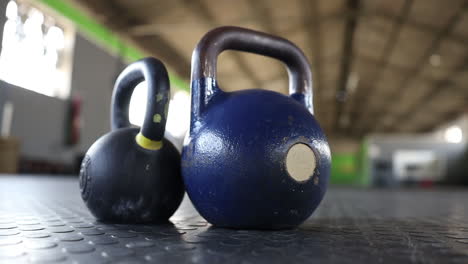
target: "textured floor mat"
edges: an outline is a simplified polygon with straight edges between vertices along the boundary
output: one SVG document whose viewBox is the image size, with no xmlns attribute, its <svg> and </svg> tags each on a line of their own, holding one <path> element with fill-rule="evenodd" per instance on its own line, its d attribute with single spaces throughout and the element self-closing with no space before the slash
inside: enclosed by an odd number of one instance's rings
<svg viewBox="0 0 468 264">
<path fill-rule="evenodd" d="M 213 228 L 195 212 L 187 198 L 172 219 L 173 224 L 161 226 L 104 224 L 95 221 L 81 202 L 76 178 L 19 177 L 0 176 L 0 263 L 211 263 L 389 263 L 468 263 L 468 190 L 434 190 L 430 191 L 404 190 L 399 191 L 331 188 L 327 194 L 325 201 L 309 220 L 297 229 L 281 231 L 251 231 Z"/>
</svg>

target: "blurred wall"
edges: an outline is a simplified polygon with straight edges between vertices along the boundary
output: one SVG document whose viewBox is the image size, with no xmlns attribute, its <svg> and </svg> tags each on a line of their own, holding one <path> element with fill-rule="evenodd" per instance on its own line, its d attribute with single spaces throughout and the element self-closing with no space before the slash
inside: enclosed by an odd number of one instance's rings
<svg viewBox="0 0 468 264">
<path fill-rule="evenodd" d="M 73 156 L 72 150 L 67 149 L 64 144 L 65 138 L 64 131 L 67 105 L 65 101 L 58 99 L 46 96 L 0 81 L 0 109 L 3 109 L 4 103 L 8 101 L 14 104 L 14 113 L 11 128 L 11 135 L 19 139 L 21 146 L 21 155 L 24 156 L 63 162 L 67 162 L 71 160 Z"/>
<path fill-rule="evenodd" d="M 368 138 L 369 150 L 368 154 L 369 162 L 369 170 L 371 177 L 371 183 L 375 185 L 388 186 L 394 186 L 399 184 L 395 177 L 393 169 L 393 163 L 394 153 L 399 150 L 429 150 L 434 152 L 445 164 L 445 170 L 442 181 L 448 183 L 458 183 L 459 171 L 459 161 L 466 146 L 465 144 L 458 144 L 448 143 L 442 140 L 438 140 L 432 135 L 375 135 Z"/>
<path fill-rule="evenodd" d="M 459 156 L 456 168 L 457 170 L 451 176 L 451 182 L 458 183 L 468 185 L 468 176 L 465 171 L 468 171 L 468 112 L 458 118 L 445 124 L 441 126 L 434 132 L 434 136 L 440 140 L 446 140 L 446 132 L 448 128 L 453 127 L 457 127 L 461 129 L 462 133 L 461 143 L 464 148 L 462 155 Z"/>
<path fill-rule="evenodd" d="M 85 38 L 78 34 L 76 38 L 73 62 L 72 85 L 72 95 L 76 95 L 82 98 L 82 104 L 81 121 L 82 121 L 81 138 L 77 152 L 85 152 L 94 141 L 100 136 L 109 131 L 110 127 L 110 104 L 113 86 L 116 78 L 124 66 L 119 58 L 110 54 Z"/>
<path fill-rule="evenodd" d="M 360 139 L 347 137 L 343 136 L 339 137 L 334 136 L 336 137 L 329 137 L 328 139 L 332 153 L 354 153 L 358 152 L 360 147 L 361 141 Z"/>
</svg>

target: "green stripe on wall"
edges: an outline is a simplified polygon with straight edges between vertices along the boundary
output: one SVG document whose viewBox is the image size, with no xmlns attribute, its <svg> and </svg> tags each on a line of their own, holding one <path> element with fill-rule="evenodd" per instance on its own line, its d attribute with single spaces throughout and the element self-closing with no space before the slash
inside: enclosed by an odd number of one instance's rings
<svg viewBox="0 0 468 264">
<path fill-rule="evenodd" d="M 332 153 L 331 173 L 330 182 L 332 184 L 348 185 L 363 186 L 370 186 L 371 182 L 370 167 L 368 154 L 369 148 L 369 144 L 366 137 L 361 143 L 359 150 L 356 153 L 352 152 Z"/>
<path fill-rule="evenodd" d="M 348 185 L 353 184 L 357 184 L 359 181 L 359 177 L 357 165 L 357 156 L 353 153 L 333 153 L 332 158 L 331 174 L 330 183 L 333 184 L 344 184 Z"/>
<path fill-rule="evenodd" d="M 361 181 L 360 181 L 362 185 L 370 185 L 371 181 L 369 158 L 368 150 L 369 152 L 369 145 L 368 140 L 366 137 L 362 142 L 359 154 L 359 172 L 361 175 Z"/>
<path fill-rule="evenodd" d="M 64 0 L 37 0 L 59 13 L 73 22 L 79 30 L 95 41 L 102 45 L 109 51 L 118 54 L 128 61 L 134 61 L 142 58 L 147 55 L 132 45 L 126 43 L 104 26 L 97 22 L 92 18 L 82 12 L 71 4 Z M 189 91 L 189 84 L 177 76 L 171 73 L 169 73 L 170 80 L 172 85 L 187 91 Z"/>
</svg>

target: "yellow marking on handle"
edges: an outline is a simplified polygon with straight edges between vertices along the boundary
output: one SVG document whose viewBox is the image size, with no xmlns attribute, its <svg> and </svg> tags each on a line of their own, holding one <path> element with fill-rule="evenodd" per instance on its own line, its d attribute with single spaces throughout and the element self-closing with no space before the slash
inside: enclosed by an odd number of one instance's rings
<svg viewBox="0 0 468 264">
<path fill-rule="evenodd" d="M 153 117 L 153 122 L 156 123 L 160 123 L 162 118 L 160 114 L 155 114 Z"/>
<path fill-rule="evenodd" d="M 161 141 L 155 141 L 145 137 L 145 136 L 141 134 L 141 132 L 137 134 L 135 139 L 136 139 L 137 144 L 143 148 L 150 150 L 157 150 L 163 147 L 163 142 Z"/>
</svg>

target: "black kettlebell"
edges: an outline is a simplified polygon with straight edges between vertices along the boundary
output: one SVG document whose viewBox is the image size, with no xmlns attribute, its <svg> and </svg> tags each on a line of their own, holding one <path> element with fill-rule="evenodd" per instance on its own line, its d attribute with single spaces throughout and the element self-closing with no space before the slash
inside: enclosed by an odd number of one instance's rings
<svg viewBox="0 0 468 264">
<path fill-rule="evenodd" d="M 170 87 L 167 72 L 163 64 L 159 60 L 152 58 L 146 58 L 129 65 L 118 77 L 115 84 L 112 98 L 111 115 L 111 121 L 112 131 L 99 138 L 89 149 L 82 163 L 80 173 L 80 186 L 82 198 L 93 215 L 99 220 L 126 223 L 132 223 L 165 222 L 175 212 L 183 198 L 184 188 L 180 170 L 180 156 L 173 144 L 164 138 L 164 134 L 168 108 Z M 148 87 L 147 107 L 144 122 L 141 128 L 131 127 L 128 117 L 130 99 L 135 86 L 146 79 Z"/>
</svg>

